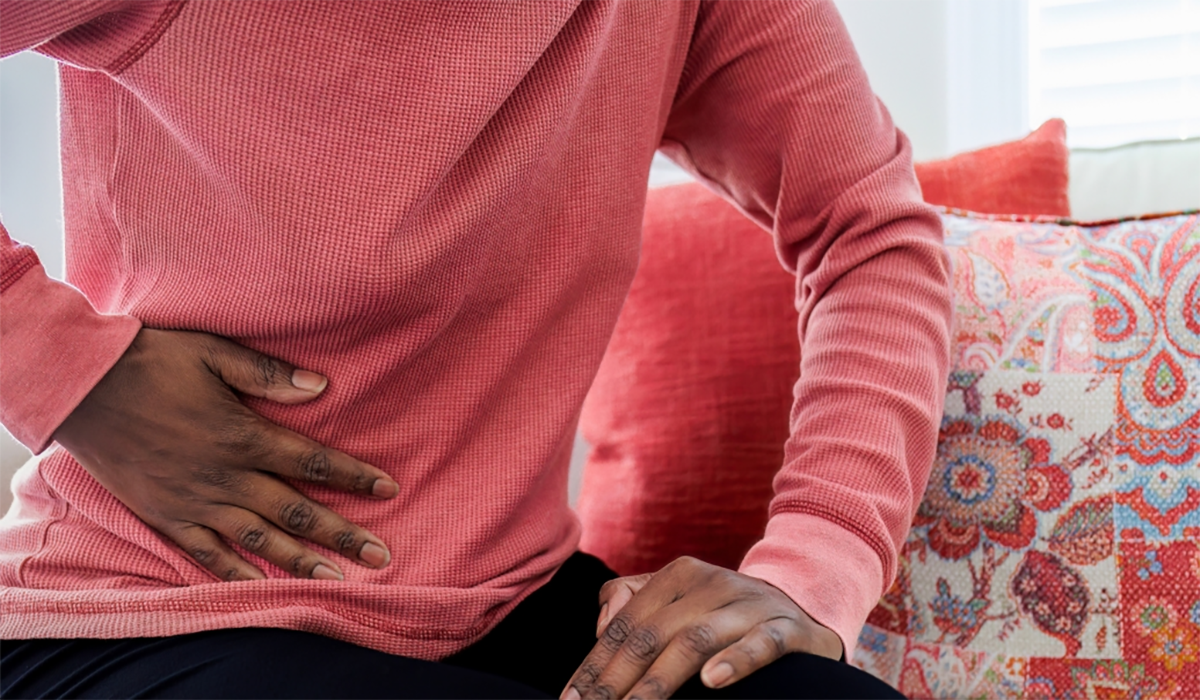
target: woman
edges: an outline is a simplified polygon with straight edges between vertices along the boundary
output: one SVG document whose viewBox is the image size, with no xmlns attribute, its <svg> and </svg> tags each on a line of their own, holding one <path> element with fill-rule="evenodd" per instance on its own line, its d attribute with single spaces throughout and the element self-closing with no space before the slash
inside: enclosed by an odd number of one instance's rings
<svg viewBox="0 0 1200 700">
<path fill-rule="evenodd" d="M 831 3 L 476 3 L 95 1 L 45 4 L 9 0 L 0 5 L 0 51 L 35 49 L 62 61 L 62 152 L 69 287 L 47 279 L 30 249 L 3 239 L 3 423 L 42 457 L 18 473 L 15 505 L 0 530 L 0 635 L 4 643 L 4 695 L 98 694 L 423 696 L 560 694 L 564 698 L 686 694 L 877 695 L 887 688 L 834 659 L 851 655 L 858 628 L 894 574 L 896 555 L 931 465 L 947 361 L 948 276 L 937 217 L 920 200 L 908 144 L 875 98 Z M 736 572 L 684 559 L 651 576 L 622 579 L 576 549 L 579 526 L 566 501 L 567 466 L 577 415 L 635 270 L 647 170 L 659 147 L 772 231 L 782 262 L 795 272 L 804 357 L 790 440 L 767 531 Z"/>
</svg>

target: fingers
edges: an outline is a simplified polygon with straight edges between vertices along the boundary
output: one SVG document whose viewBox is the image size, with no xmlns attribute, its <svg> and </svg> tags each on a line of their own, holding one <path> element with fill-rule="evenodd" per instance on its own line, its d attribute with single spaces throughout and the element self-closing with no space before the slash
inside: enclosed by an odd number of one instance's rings
<svg viewBox="0 0 1200 700">
<path fill-rule="evenodd" d="M 271 424 L 262 424 L 263 441 L 272 446 L 257 466 L 261 469 L 286 477 L 310 483 L 321 484 L 339 490 L 380 498 L 392 498 L 399 493 L 399 486 L 381 470 L 291 431 Z"/>
<path fill-rule="evenodd" d="M 250 522 L 242 519 L 237 525 L 237 537 L 221 532 L 243 546 L 289 572 L 296 570 L 297 563 L 294 559 L 298 549 L 306 553 L 307 558 L 300 563 L 299 571 L 308 572 L 307 564 L 320 559 L 336 570 L 336 566 L 296 543 L 294 539 L 277 531 L 283 531 L 321 545 L 365 566 L 372 568 L 384 568 L 390 561 L 390 552 L 379 538 L 326 507 L 308 498 L 289 486 L 269 476 L 264 475 L 252 481 L 249 493 L 253 495 L 253 502 L 237 503 L 250 514 L 260 513 L 277 528 L 261 534 L 272 542 L 281 537 L 290 543 L 286 548 L 268 548 L 263 545 L 262 551 L 250 549 L 256 542 L 246 542 L 240 529 Z"/>
<path fill-rule="evenodd" d="M 200 342 L 201 358 L 211 371 L 225 383 L 239 392 L 281 403 L 291 404 L 304 402 L 316 398 L 326 387 L 327 379 L 321 375 L 307 370 L 299 369 L 290 364 L 222 338 L 205 335 Z"/>
<path fill-rule="evenodd" d="M 701 675 L 702 683 L 711 688 L 720 688 L 731 684 L 768 665 L 787 653 L 808 648 L 799 627 L 793 620 L 778 618 L 757 624 L 739 640 L 713 656 L 704 666 Z"/>
<path fill-rule="evenodd" d="M 668 698 L 688 679 L 700 671 L 708 660 L 743 636 L 749 627 L 745 615 L 733 605 L 715 612 L 701 615 L 682 625 L 647 670 L 628 663 L 626 672 L 634 678 L 623 682 L 632 683 L 632 688 L 629 692 L 630 698 Z M 618 667 L 622 658 L 618 655 L 605 673 L 606 677 Z M 653 619 L 647 624 L 656 624 Z"/>
<path fill-rule="evenodd" d="M 601 607 L 598 619 L 596 635 L 598 639 L 613 617 L 621 611 L 628 602 L 638 592 L 650 581 L 652 574 L 647 573 L 642 575 L 618 578 L 607 582 L 602 586 L 599 596 Z"/>
<path fill-rule="evenodd" d="M 274 564 L 295 577 L 329 580 L 344 580 L 344 575 L 336 564 L 303 546 L 279 528 L 251 511 L 235 507 L 226 507 L 216 519 L 215 529 L 230 541 Z"/>
<path fill-rule="evenodd" d="M 248 563 L 230 547 L 214 532 L 206 527 L 189 523 L 182 525 L 172 532 L 168 534 L 186 553 L 220 579 L 227 581 L 264 579 L 264 575 L 258 568 Z"/>
<path fill-rule="evenodd" d="M 630 649 L 625 654 L 645 659 L 644 668 L 648 666 L 661 648 L 660 642 L 665 641 L 674 630 L 642 626 L 642 622 L 659 610 L 673 603 L 679 591 L 672 586 L 670 576 L 663 576 L 665 570 L 649 577 L 623 606 L 619 613 L 611 614 L 599 637 L 597 644 L 585 659 L 564 690 L 563 698 L 594 697 L 619 697 L 627 690 L 633 679 L 623 686 L 615 685 L 614 680 L 624 678 L 624 672 L 613 676 L 607 672 L 613 658 L 629 643 Z M 630 591 L 632 587 L 619 578 L 602 587 L 602 597 L 610 594 L 614 601 L 623 590 Z"/>
</svg>

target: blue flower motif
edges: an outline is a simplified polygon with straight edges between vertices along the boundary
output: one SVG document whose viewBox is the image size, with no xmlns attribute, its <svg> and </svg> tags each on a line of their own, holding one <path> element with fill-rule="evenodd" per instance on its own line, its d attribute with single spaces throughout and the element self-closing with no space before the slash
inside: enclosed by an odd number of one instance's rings
<svg viewBox="0 0 1200 700">
<path fill-rule="evenodd" d="M 1200 600 L 1197 600 L 1191 608 L 1189 615 L 1189 619 L 1193 624 L 1200 625 Z"/>
<path fill-rule="evenodd" d="M 1144 556 L 1141 563 L 1145 565 L 1137 570 L 1138 576 L 1143 581 L 1148 580 L 1151 575 L 1158 575 L 1163 573 L 1162 563 L 1157 560 L 1157 550 L 1150 550 Z"/>
<path fill-rule="evenodd" d="M 978 612 L 987 605 L 986 601 L 979 599 L 973 599 L 969 601 L 963 601 L 960 597 L 952 595 L 948 584 L 945 579 L 939 578 L 937 585 L 938 594 L 927 604 L 933 614 L 935 624 L 945 631 L 953 633 L 961 633 L 976 629 L 980 623 Z"/>
<path fill-rule="evenodd" d="M 887 652 L 887 637 L 882 631 L 868 627 L 864 627 L 860 632 L 859 641 L 859 647 L 864 648 L 872 652 L 881 654 Z"/>
</svg>

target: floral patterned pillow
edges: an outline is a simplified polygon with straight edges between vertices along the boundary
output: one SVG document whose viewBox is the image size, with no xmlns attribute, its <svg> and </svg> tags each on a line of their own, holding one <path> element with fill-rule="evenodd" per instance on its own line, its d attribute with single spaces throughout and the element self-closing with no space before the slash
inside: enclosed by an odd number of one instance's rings
<svg viewBox="0 0 1200 700">
<path fill-rule="evenodd" d="M 945 238 L 955 265 L 956 317 L 953 339 L 956 368 L 950 377 L 937 459 L 905 549 L 897 581 L 873 612 L 861 635 L 855 663 L 914 697 L 1137 698 L 1200 698 L 1200 213 L 1091 224 L 945 213 Z"/>
</svg>

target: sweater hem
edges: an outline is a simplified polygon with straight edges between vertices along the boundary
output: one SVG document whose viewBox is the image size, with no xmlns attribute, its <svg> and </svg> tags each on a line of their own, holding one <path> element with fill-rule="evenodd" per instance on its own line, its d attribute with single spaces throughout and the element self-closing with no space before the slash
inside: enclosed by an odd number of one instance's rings
<svg viewBox="0 0 1200 700">
<path fill-rule="evenodd" d="M 487 610 L 470 625 L 446 626 L 432 605 L 421 605 L 430 622 L 397 623 L 404 611 L 388 614 L 387 607 L 416 607 L 416 600 L 400 601 L 399 586 L 395 595 L 388 595 L 392 587 L 360 585 L 335 593 L 342 602 L 329 599 L 335 588 L 347 588 L 343 582 L 318 583 L 306 581 L 310 601 L 289 598 L 284 605 L 252 602 L 256 592 L 243 590 L 250 584 L 268 584 L 272 582 L 217 583 L 219 597 L 211 595 L 212 589 L 200 595 L 195 586 L 151 591 L 55 591 L 0 588 L 0 639 L 113 639 L 174 636 L 220 629 L 263 627 L 312 632 L 387 653 L 434 660 L 456 653 L 482 638 L 526 598 L 551 579 L 557 567 L 540 576 L 509 600 L 499 591 L 481 594 L 476 604 Z"/>
</svg>

